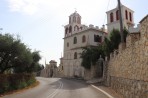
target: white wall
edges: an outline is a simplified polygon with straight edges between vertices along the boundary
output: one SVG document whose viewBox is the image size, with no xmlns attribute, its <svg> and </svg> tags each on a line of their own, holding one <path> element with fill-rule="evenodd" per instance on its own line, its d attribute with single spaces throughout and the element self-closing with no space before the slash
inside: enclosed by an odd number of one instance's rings
<svg viewBox="0 0 148 98">
<path fill-rule="evenodd" d="M 82 51 L 83 51 L 81 47 L 86 47 L 84 46 L 90 45 L 97 46 L 98 44 L 98 42 L 94 42 L 94 34 L 96 35 L 103 36 L 102 39 L 103 41 L 104 39 L 105 34 L 101 32 L 98 30 L 92 29 L 88 29 L 90 30 L 86 30 L 82 32 L 80 32 L 69 37 L 64 38 L 64 52 L 63 63 L 65 76 L 67 76 L 71 77 L 75 75 L 82 76 L 83 78 L 84 74 L 84 69 L 81 65 L 82 59 L 80 57 L 80 53 L 82 53 Z M 86 40 L 83 44 L 82 41 L 82 36 L 85 35 L 86 39 Z M 77 43 L 75 44 L 73 44 L 74 37 L 77 37 Z M 74 53 L 77 52 L 77 59 L 74 59 Z M 69 43 L 69 47 L 67 47 L 67 42 Z"/>
</svg>

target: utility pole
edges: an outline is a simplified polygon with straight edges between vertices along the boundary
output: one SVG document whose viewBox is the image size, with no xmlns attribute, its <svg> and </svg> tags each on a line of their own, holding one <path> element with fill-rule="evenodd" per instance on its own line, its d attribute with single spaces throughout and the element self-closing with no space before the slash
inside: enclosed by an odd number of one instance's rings
<svg viewBox="0 0 148 98">
<path fill-rule="evenodd" d="M 122 14 L 121 13 L 121 5 L 120 0 L 118 0 L 118 7 L 119 11 L 120 23 L 120 29 L 121 41 L 123 47 L 124 42 L 123 29 Z"/>
</svg>

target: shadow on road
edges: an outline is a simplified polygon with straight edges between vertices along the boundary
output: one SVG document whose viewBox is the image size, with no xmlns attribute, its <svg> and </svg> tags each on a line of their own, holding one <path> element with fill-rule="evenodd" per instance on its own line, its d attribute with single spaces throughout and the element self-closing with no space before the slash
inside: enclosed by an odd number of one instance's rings
<svg viewBox="0 0 148 98">
<path fill-rule="evenodd" d="M 51 85 L 56 85 L 58 82 L 60 85 L 60 81 L 62 83 L 63 87 L 60 89 L 69 90 L 74 90 L 88 87 L 90 85 L 86 83 L 87 82 L 81 79 L 69 78 L 59 78 L 58 80 L 50 84 Z M 56 88 L 56 87 L 55 86 L 55 88 Z"/>
</svg>

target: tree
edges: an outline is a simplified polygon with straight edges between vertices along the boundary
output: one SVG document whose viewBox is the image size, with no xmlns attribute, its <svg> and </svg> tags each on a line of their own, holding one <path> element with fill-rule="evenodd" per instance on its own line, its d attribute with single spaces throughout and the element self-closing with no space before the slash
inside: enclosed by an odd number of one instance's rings
<svg viewBox="0 0 148 98">
<path fill-rule="evenodd" d="M 19 66 L 15 68 L 14 67 L 14 71 L 17 73 L 27 72 L 28 73 L 36 72 L 40 69 L 38 68 L 42 69 L 42 67 L 39 63 L 39 61 L 41 58 L 40 53 L 39 55 L 39 51 L 35 51 L 31 53 L 28 53 L 26 54 L 26 58 L 24 59 L 27 59 L 22 62 L 18 63 L 18 64 L 23 66 Z"/>
<path fill-rule="evenodd" d="M 0 47 L 1 45 L 0 50 L 0 55 L 1 53 L 0 58 L 1 58 L 0 63 L 0 73 L 2 73 L 6 70 L 13 67 L 18 66 L 13 64 L 16 60 L 17 62 L 18 57 L 19 59 L 21 55 L 22 56 L 21 54 L 23 53 L 26 47 L 22 42 L 21 44 L 19 39 L 14 39 L 12 35 L 8 34 L 2 35 L 1 33 L 0 38 Z"/>
<path fill-rule="evenodd" d="M 91 65 L 95 65 L 95 64 L 99 58 L 100 56 L 101 55 L 104 59 L 106 55 L 107 56 L 109 57 L 111 52 L 112 52 L 116 49 L 118 49 L 118 47 L 121 41 L 121 38 L 119 30 L 115 29 L 113 29 L 110 33 L 110 34 L 109 38 L 105 37 L 104 42 L 100 45 L 97 47 L 84 47 L 83 50 L 82 55 L 81 53 L 82 62 L 81 64 L 84 68 L 89 69 L 91 68 Z M 124 37 L 124 41 L 126 41 L 126 38 L 128 34 L 128 32 L 125 28 L 123 32 Z"/>
<path fill-rule="evenodd" d="M 25 70 L 28 72 L 36 72 L 38 67 L 41 65 L 38 63 L 41 58 L 40 53 L 39 55 L 39 51 L 35 51 L 32 53 L 32 57 L 33 61 L 31 65 Z"/>
<path fill-rule="evenodd" d="M 113 50 L 118 49 L 118 47 L 121 41 L 121 36 L 119 30 L 115 29 L 113 29 L 110 34 L 110 37 L 109 38 L 113 47 Z M 126 28 L 124 28 L 123 33 L 123 38 L 124 42 L 126 42 L 126 38 L 128 34 L 128 32 Z"/>
<path fill-rule="evenodd" d="M 102 49 L 104 53 L 104 55 L 109 57 L 110 53 L 113 51 L 113 47 L 111 42 L 106 36 L 102 45 L 102 48 L 104 49 Z"/>
<path fill-rule="evenodd" d="M 124 27 L 123 34 L 124 38 L 124 42 L 126 42 L 126 38 L 129 33 L 129 31 L 125 28 Z"/>
<path fill-rule="evenodd" d="M 35 66 L 33 65 L 39 62 L 37 61 L 39 61 L 41 57 L 40 58 L 39 52 L 35 51 L 36 52 L 31 52 L 31 51 L 24 43 L 23 44 L 19 38 L 14 38 L 14 36 L 9 34 L 5 34 L 5 35 L 0 34 L 0 47 L 1 45 L 0 50 L 0 73 L 4 73 L 7 70 L 14 69 L 14 72 L 29 72 L 34 71 L 32 67 L 33 66 Z M 31 71 L 26 70 L 28 69 L 31 70 L 28 68 L 32 68 Z"/>
<path fill-rule="evenodd" d="M 40 64 L 38 64 L 36 71 L 37 72 L 42 71 L 40 70 L 44 69 L 44 66 Z"/>
<path fill-rule="evenodd" d="M 84 47 L 83 50 L 82 55 L 81 53 L 82 63 L 81 64 L 84 68 L 89 69 L 91 68 L 91 65 L 95 65 L 95 64 L 99 58 L 100 56 L 100 55 L 104 57 L 104 53 L 103 52 L 101 44 L 100 46 L 96 47 Z"/>
<path fill-rule="evenodd" d="M 113 51 L 114 49 L 118 49 L 118 47 L 121 41 L 121 38 L 119 30 L 115 29 L 113 29 L 110 34 L 110 40 L 113 47 Z"/>
</svg>

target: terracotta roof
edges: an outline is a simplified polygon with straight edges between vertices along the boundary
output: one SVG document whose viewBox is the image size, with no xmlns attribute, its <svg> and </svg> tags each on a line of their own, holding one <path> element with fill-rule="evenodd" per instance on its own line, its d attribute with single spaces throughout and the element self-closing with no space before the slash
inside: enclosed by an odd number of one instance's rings
<svg viewBox="0 0 148 98">
<path fill-rule="evenodd" d="M 148 17 L 148 13 L 140 22 L 141 23 Z"/>
</svg>

